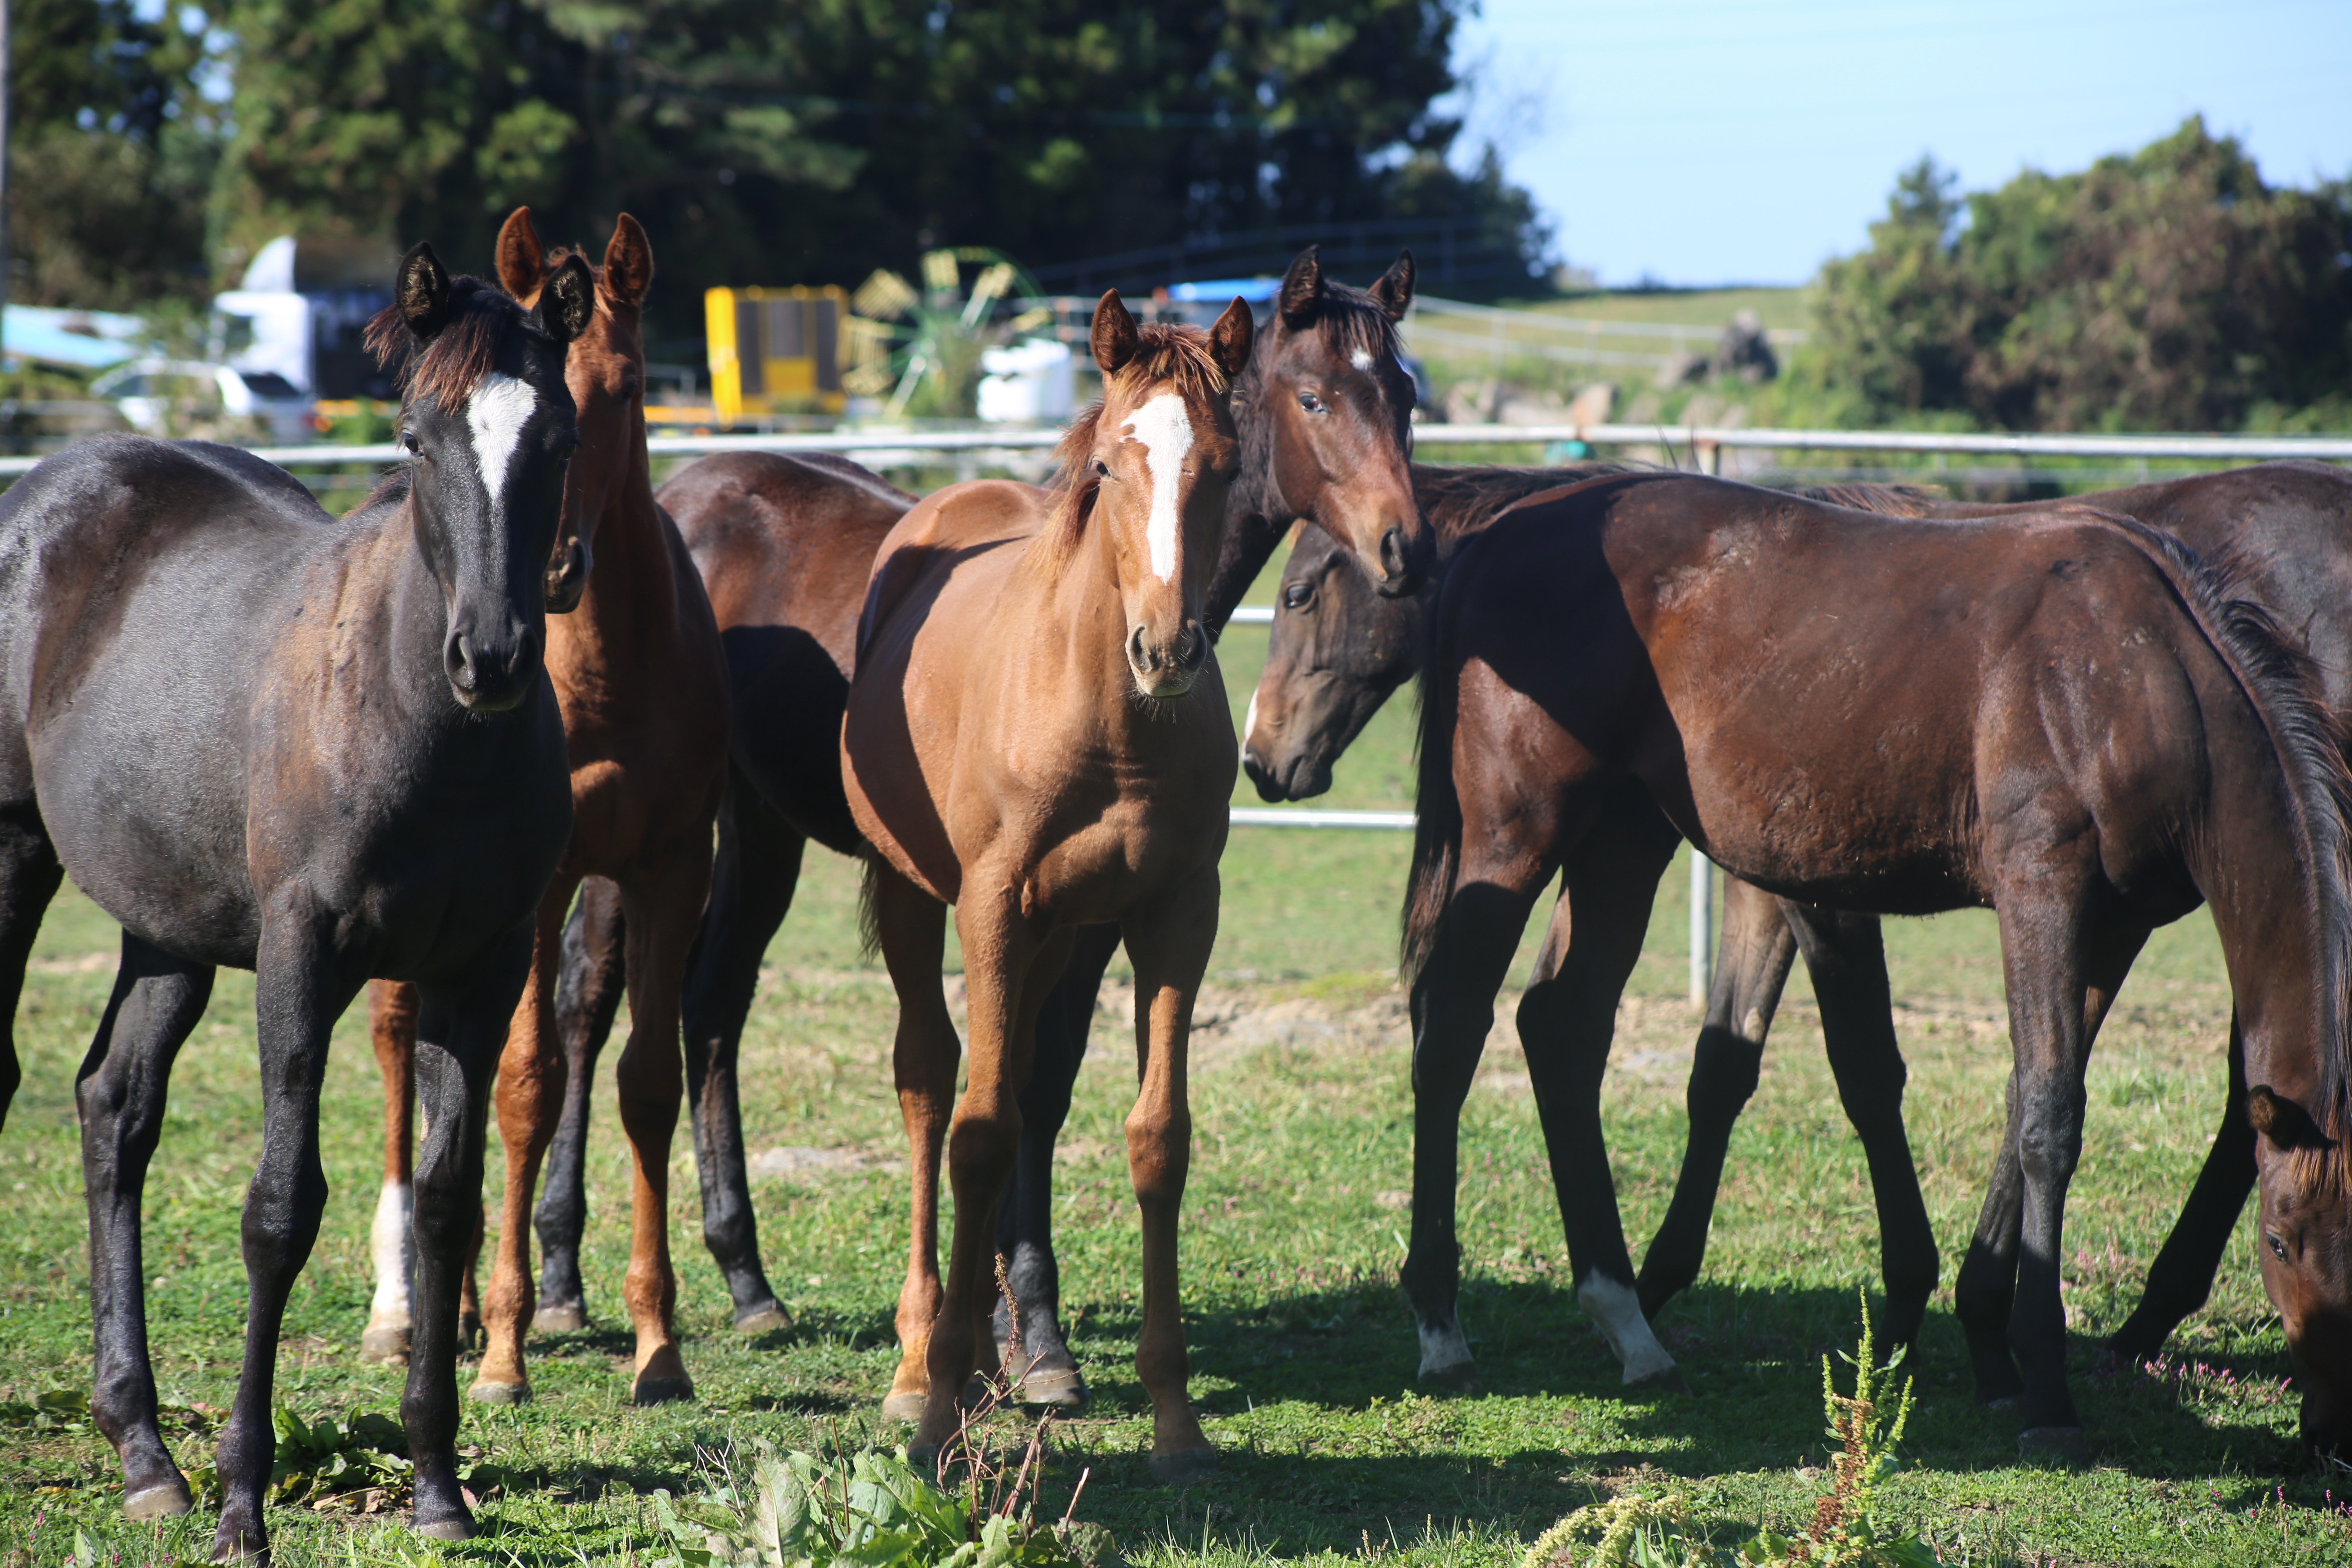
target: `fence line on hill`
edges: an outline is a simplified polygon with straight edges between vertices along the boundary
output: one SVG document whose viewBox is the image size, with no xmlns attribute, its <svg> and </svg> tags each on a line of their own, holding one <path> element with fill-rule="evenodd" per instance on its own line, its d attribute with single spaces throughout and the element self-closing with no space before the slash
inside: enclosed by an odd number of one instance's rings
<svg viewBox="0 0 2352 1568">
<path fill-rule="evenodd" d="M 1687 448 L 1702 470 L 1719 473 L 1723 449 L 1809 450 L 2254 462 L 2291 458 L 2352 463 L 2352 437 L 2128 435 L 2101 436 L 1782 429 L 1618 424 L 1532 426 L 1426 424 L 1413 427 L 1417 447 L 1517 446 L 1578 442 L 1590 446 L 1659 446 Z M 688 457 L 735 451 L 865 453 L 886 464 L 897 454 L 1035 451 L 1057 445 L 1062 431 L 1052 429 L 797 432 L 650 437 L 652 457 Z M 1234 807 L 1234 826 L 1357 830 L 1411 830 L 1412 813 Z M 1689 983 L 1693 1004 L 1704 1004 L 1711 978 L 1714 889 L 1712 863 L 1694 851 L 1691 867 Z M 287 468 L 365 466 L 394 462 L 404 455 L 395 445 L 318 445 L 253 449 L 255 455 Z M 1232 616 L 1236 625 L 1270 625 L 1272 609 L 1245 605 Z M 40 459 L 31 457 L 0 458 L 0 479 L 25 474 Z"/>
</svg>

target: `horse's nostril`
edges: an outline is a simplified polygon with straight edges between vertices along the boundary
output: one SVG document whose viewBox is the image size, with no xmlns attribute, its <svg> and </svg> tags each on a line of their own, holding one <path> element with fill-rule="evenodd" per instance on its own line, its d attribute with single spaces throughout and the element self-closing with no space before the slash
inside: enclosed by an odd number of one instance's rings
<svg viewBox="0 0 2352 1568">
<path fill-rule="evenodd" d="M 1131 629 L 1126 650 L 1131 668 L 1139 673 L 1147 673 L 1157 667 L 1150 652 L 1143 628 L 1138 626 Z"/>
</svg>

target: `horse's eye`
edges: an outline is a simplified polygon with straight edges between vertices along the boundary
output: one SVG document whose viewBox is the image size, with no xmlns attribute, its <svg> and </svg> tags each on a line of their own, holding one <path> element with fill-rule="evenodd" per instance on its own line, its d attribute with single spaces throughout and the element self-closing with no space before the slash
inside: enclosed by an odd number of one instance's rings
<svg viewBox="0 0 2352 1568">
<path fill-rule="evenodd" d="M 2282 1238 L 2274 1233 L 2265 1233 L 2265 1238 L 2273 1255 L 2283 1263 L 2288 1260 L 2287 1249 Z"/>
<path fill-rule="evenodd" d="M 1302 391 L 1298 395 L 1298 403 L 1302 409 L 1310 414 L 1322 414 L 1328 412 L 1327 406 L 1314 392 Z"/>
<path fill-rule="evenodd" d="M 1098 458 L 1094 462 L 1094 468 L 1097 477 L 1106 479 L 1110 477 L 1110 469 L 1107 462 Z"/>
<path fill-rule="evenodd" d="M 1283 592 L 1283 602 L 1286 607 L 1294 610 L 1303 610 L 1312 599 L 1314 591 L 1312 583 L 1299 582 L 1286 584 Z"/>
<path fill-rule="evenodd" d="M 420 444 L 417 437 L 413 430 L 402 430 L 399 438 L 400 444 L 408 453 L 415 454 L 420 452 Z"/>
</svg>

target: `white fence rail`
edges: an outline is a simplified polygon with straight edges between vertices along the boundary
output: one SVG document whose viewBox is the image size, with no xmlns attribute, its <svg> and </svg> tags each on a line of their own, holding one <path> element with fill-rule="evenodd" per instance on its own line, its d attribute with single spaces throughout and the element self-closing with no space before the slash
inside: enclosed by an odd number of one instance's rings
<svg viewBox="0 0 2352 1568">
<path fill-rule="evenodd" d="M 1771 429 L 1617 424 L 1532 426 L 1432 424 L 1414 426 L 1416 446 L 1439 447 L 1582 442 L 1595 446 L 1677 446 L 1688 447 L 1711 472 L 1723 448 L 1987 455 L 2018 457 L 2086 457 L 2250 462 L 2292 458 L 2352 463 L 2352 437 L 2026 435 Z M 647 447 L 654 457 L 685 457 L 734 451 L 897 454 L 1039 450 L 1057 444 L 1060 429 L 904 431 L 877 430 L 651 437 Z M 1231 814 L 1234 826 L 1360 830 L 1411 830 L 1413 814 L 1235 807 Z M 1690 984 L 1693 1003 L 1703 1003 L 1710 980 L 1714 867 L 1701 855 L 1692 855 Z M 255 455 L 284 467 L 365 467 L 396 461 L 403 452 L 392 445 L 322 445 L 255 449 Z M 1235 625 L 1268 625 L 1274 617 L 1271 608 L 1245 605 L 1231 617 Z M 0 458 L 0 478 L 26 473 L 41 459 L 30 457 Z"/>
</svg>

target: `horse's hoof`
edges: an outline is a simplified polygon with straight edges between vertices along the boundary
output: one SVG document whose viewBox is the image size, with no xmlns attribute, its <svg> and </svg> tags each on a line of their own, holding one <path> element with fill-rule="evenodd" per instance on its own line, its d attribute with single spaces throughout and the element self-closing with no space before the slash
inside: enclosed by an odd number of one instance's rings
<svg viewBox="0 0 2352 1568">
<path fill-rule="evenodd" d="M 921 1418 L 928 1397 L 923 1392 L 895 1392 L 886 1396 L 881 1406 L 881 1415 L 885 1421 L 917 1422 Z"/>
<path fill-rule="evenodd" d="M 184 1479 L 175 1474 L 167 1479 L 152 1482 L 126 1493 L 122 1507 L 124 1516 L 129 1520 L 139 1521 L 185 1514 L 193 1510 L 193 1496 Z"/>
<path fill-rule="evenodd" d="M 216 1563 L 268 1563 L 269 1553 L 266 1538 L 257 1528 L 250 1531 L 231 1524 L 226 1518 L 217 1531 L 210 1560 Z"/>
<path fill-rule="evenodd" d="M 739 1313 L 735 1318 L 733 1327 L 747 1337 L 790 1330 L 793 1321 L 782 1305 L 772 1300 Z"/>
<path fill-rule="evenodd" d="M 1458 1361 L 1444 1366 L 1422 1370 L 1415 1380 L 1423 1390 L 1444 1394 L 1475 1394 L 1484 1393 L 1483 1383 L 1475 1361 Z"/>
<path fill-rule="evenodd" d="M 527 1381 L 497 1382 L 478 1378 L 469 1389 L 469 1397 L 476 1402 L 492 1405 L 519 1405 L 530 1402 L 532 1392 Z"/>
<path fill-rule="evenodd" d="M 585 1331 L 590 1325 L 583 1303 L 577 1302 L 542 1304 L 534 1314 L 531 1326 L 533 1332 L 546 1334 L 577 1333 Z"/>
<path fill-rule="evenodd" d="M 1153 1454 L 1149 1460 L 1150 1472 L 1156 1482 L 1165 1486 L 1188 1487 L 1206 1481 L 1218 1470 L 1218 1452 L 1213 1447 L 1200 1447 L 1166 1454 Z"/>
<path fill-rule="evenodd" d="M 633 1383 L 631 1393 L 632 1403 L 641 1406 L 693 1400 L 694 1389 L 690 1377 L 682 1375 L 639 1376 Z"/>
<path fill-rule="evenodd" d="M 411 1331 L 407 1325 L 370 1325 L 363 1332 L 360 1346 L 360 1358 L 362 1363 L 404 1365 L 410 1355 Z"/>
<path fill-rule="evenodd" d="M 909 1467 L 927 1479 L 936 1474 L 940 1448 L 939 1445 L 915 1441 L 908 1444 L 907 1450 Z"/>
<path fill-rule="evenodd" d="M 2078 1468 L 2089 1464 L 2089 1452 L 2082 1426 L 2028 1427 L 2021 1431 L 2018 1439 L 2019 1458 L 2024 1463 L 2065 1468 Z"/>
<path fill-rule="evenodd" d="M 1625 1390 L 1646 1394 L 1689 1394 L 1694 1391 L 1679 1366 L 1670 1364 L 1643 1377 L 1626 1382 L 1622 1386 Z"/>
<path fill-rule="evenodd" d="M 1047 1407 L 1074 1413 L 1084 1408 L 1088 1401 L 1088 1392 L 1082 1373 L 1075 1367 L 1066 1369 L 1033 1370 L 1024 1377 L 1018 1391 L 1021 1402 L 1027 1405 Z"/>
<path fill-rule="evenodd" d="M 461 1542 L 473 1539 L 478 1532 L 477 1525 L 469 1515 L 460 1512 L 442 1515 L 429 1520 L 417 1518 L 412 1521 L 412 1532 L 427 1539 L 448 1542 Z"/>
</svg>

